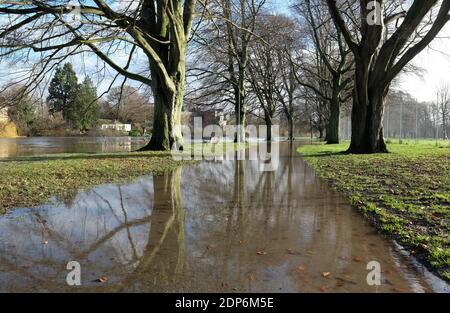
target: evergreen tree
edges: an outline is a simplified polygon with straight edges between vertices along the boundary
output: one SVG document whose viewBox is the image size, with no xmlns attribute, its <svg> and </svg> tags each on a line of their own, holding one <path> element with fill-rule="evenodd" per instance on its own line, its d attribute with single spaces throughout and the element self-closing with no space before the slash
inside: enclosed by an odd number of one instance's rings
<svg viewBox="0 0 450 313">
<path fill-rule="evenodd" d="M 72 104 L 67 110 L 67 116 L 66 120 L 73 126 L 71 127 L 81 130 L 85 130 L 90 128 L 96 125 L 100 114 L 97 95 L 97 91 L 89 77 L 86 77 L 82 83 L 78 87 L 78 91 L 75 99 Z"/>
<path fill-rule="evenodd" d="M 52 115 L 61 111 L 65 121 L 74 129 L 85 130 L 95 126 L 99 117 L 99 108 L 97 98 L 97 92 L 90 78 L 86 77 L 82 83 L 78 85 L 78 78 L 70 63 L 66 63 L 63 67 L 57 69 L 49 87 L 49 95 L 47 99 L 49 106 L 49 110 Z"/>
<path fill-rule="evenodd" d="M 54 76 L 50 83 L 49 90 L 49 95 L 47 99 L 49 107 L 49 113 L 54 114 L 60 112 L 62 112 L 64 118 L 67 120 L 67 113 L 69 107 L 73 106 L 75 100 L 78 92 L 78 79 L 74 70 L 70 63 L 66 63 L 62 68 L 57 68 Z"/>
</svg>

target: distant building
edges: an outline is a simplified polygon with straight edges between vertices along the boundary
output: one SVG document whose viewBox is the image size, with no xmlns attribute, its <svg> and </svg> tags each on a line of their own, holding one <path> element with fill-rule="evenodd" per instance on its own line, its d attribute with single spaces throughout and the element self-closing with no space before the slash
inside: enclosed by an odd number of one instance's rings
<svg viewBox="0 0 450 313">
<path fill-rule="evenodd" d="M 194 125 L 194 118 L 199 118 L 199 116 L 202 120 L 202 124 L 203 128 L 210 125 L 217 125 L 222 128 L 224 128 L 227 124 L 230 117 L 229 114 L 225 114 L 223 110 L 209 110 L 205 111 L 198 111 L 188 112 L 189 116 L 189 124 L 192 128 Z"/>
<path fill-rule="evenodd" d="M 132 128 L 131 124 L 125 124 L 118 122 L 114 122 L 116 123 L 107 124 L 103 124 L 101 125 L 101 129 L 104 130 L 109 129 L 118 131 L 129 132 L 133 129 Z"/>
<path fill-rule="evenodd" d="M 182 119 L 182 124 L 189 127 L 193 133 L 203 133 L 205 127 L 212 125 L 216 125 L 223 129 L 227 124 L 230 117 L 229 114 L 225 114 L 223 110 L 208 110 L 206 111 L 193 111 L 189 112 L 187 111 L 183 112 Z M 200 119 L 202 124 L 198 123 L 198 119 Z M 204 137 L 205 140 L 210 138 Z M 213 137 L 215 136 L 213 131 Z"/>
</svg>

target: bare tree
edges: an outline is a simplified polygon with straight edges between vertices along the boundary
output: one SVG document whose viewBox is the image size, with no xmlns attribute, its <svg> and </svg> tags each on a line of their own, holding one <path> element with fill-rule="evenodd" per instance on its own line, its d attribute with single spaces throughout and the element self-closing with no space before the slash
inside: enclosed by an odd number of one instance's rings
<svg viewBox="0 0 450 313">
<path fill-rule="evenodd" d="M 442 125 L 442 137 L 445 141 L 448 137 L 448 127 L 447 123 L 450 115 L 450 86 L 447 84 L 443 84 L 437 88 L 436 95 L 437 102 L 436 105 L 437 113 L 441 121 Z"/>
<path fill-rule="evenodd" d="M 297 109 L 297 104 L 301 89 L 300 86 L 295 78 L 295 69 L 289 61 L 289 54 L 296 45 L 287 45 L 283 51 L 277 50 L 278 63 L 280 67 L 281 82 L 276 84 L 275 87 L 278 96 L 278 100 L 281 104 L 285 116 L 288 122 L 288 136 L 289 140 L 294 140 L 295 138 L 294 122 L 296 117 L 299 113 Z"/>
<path fill-rule="evenodd" d="M 249 75 L 248 79 L 251 87 L 251 92 L 255 95 L 260 108 L 263 112 L 263 118 L 267 127 L 267 141 L 272 141 L 272 133 L 273 119 L 281 110 L 281 104 L 284 103 L 286 113 L 290 114 L 289 105 L 293 105 L 293 103 L 286 104 L 282 89 L 287 88 L 287 95 L 293 97 L 292 82 L 284 81 L 287 78 L 283 76 L 283 68 L 286 64 L 284 55 L 285 51 L 286 42 L 292 43 L 294 41 L 292 33 L 295 33 L 295 25 L 293 21 L 286 17 L 281 15 L 268 15 L 258 20 L 255 32 L 258 38 L 250 44 Z"/>
<path fill-rule="evenodd" d="M 331 75 L 319 53 L 315 48 L 312 52 L 305 49 L 299 52 L 291 51 L 288 55 L 290 64 L 292 68 L 292 74 L 298 84 L 303 87 L 305 95 L 305 112 L 307 120 L 319 133 L 319 138 L 323 140 L 325 133 L 326 125 L 328 125 L 330 114 L 331 90 L 330 86 L 331 79 Z"/>
<path fill-rule="evenodd" d="M 337 27 L 341 32 L 355 59 L 355 73 L 353 97 L 352 122 L 352 135 L 349 153 L 365 153 L 388 152 L 383 136 L 383 128 L 382 123 L 384 111 L 384 101 L 393 80 L 404 68 L 416 56 L 434 39 L 449 20 L 450 1 L 426 0 L 415 0 L 403 5 L 394 5 L 397 1 L 374 0 L 376 1 L 362 0 L 350 6 L 347 1 L 326 0 L 331 15 Z M 359 10 L 358 21 L 351 18 L 356 10 Z"/>
<path fill-rule="evenodd" d="M 31 71 L 27 74 L 28 85 L 40 83 L 48 73 L 70 56 L 92 53 L 117 73 L 113 81 L 120 76 L 152 87 L 155 100 L 155 113 L 153 133 L 150 143 L 143 149 L 158 150 L 168 150 L 174 147 L 181 147 L 183 143 L 181 132 L 178 126 L 181 121 L 185 81 L 185 56 L 195 11 L 196 0 L 132 0 L 125 2 L 120 2 L 105 0 L 80 1 L 80 6 L 71 6 L 67 0 L 41 1 L 6 1 L 0 4 L 0 45 L 1 49 L 0 56 L 21 59 L 31 64 Z M 139 60 L 146 60 L 140 69 L 135 67 Z M 126 61 L 119 59 L 124 53 L 118 54 L 120 50 L 125 51 Z M 74 12 L 79 13 L 78 18 L 73 18 Z"/>
<path fill-rule="evenodd" d="M 103 111 L 110 112 L 110 118 L 113 118 L 125 123 L 131 123 L 134 127 L 138 129 L 143 133 L 145 133 L 153 117 L 153 106 L 150 104 L 148 95 L 142 93 L 137 89 L 128 85 L 122 86 L 124 87 L 119 86 L 112 89 L 108 95 L 106 104 Z"/>
<path fill-rule="evenodd" d="M 236 123 L 240 128 L 235 137 L 236 141 L 243 139 L 248 107 L 248 82 L 249 50 L 250 44 L 255 38 L 254 32 L 258 18 L 262 15 L 266 0 L 212 0 L 206 8 L 209 19 L 203 23 L 202 29 L 197 32 L 196 42 L 200 47 L 200 55 L 208 51 L 207 59 L 199 57 L 203 63 L 193 67 L 193 75 L 208 78 L 206 88 L 206 95 L 210 95 L 213 90 L 221 96 L 219 100 L 223 103 L 231 101 L 234 108 Z"/>
<path fill-rule="evenodd" d="M 326 83 L 329 87 L 330 91 L 329 96 L 321 95 L 329 101 L 330 113 L 326 134 L 326 139 L 328 144 L 334 144 L 339 143 L 339 128 L 341 103 L 345 101 L 350 96 L 346 89 L 351 86 L 352 78 L 350 74 L 353 64 L 351 53 L 346 44 L 339 29 L 336 28 L 326 10 L 326 4 L 321 0 L 302 0 L 294 7 L 307 24 L 308 33 L 312 43 L 317 53 L 330 75 Z"/>
</svg>

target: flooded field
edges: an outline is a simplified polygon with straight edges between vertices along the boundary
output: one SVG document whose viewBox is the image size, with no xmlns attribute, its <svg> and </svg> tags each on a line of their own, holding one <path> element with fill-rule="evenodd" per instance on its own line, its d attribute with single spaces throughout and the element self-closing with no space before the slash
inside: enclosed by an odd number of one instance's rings
<svg viewBox="0 0 450 313">
<path fill-rule="evenodd" d="M 27 138 L 0 138 L 0 158 L 27 156 L 61 153 L 96 153 L 119 152 L 129 152 L 137 149 L 143 146 L 146 142 L 146 138 L 122 137 L 31 137 Z"/>
<path fill-rule="evenodd" d="M 275 172 L 261 172 L 257 161 L 230 161 L 202 162 L 176 170 L 163 176 L 143 177 L 129 184 L 99 186 L 89 190 L 75 191 L 62 198 L 35 208 L 20 208 L 0 217 L 0 292 L 58 291 L 69 292 L 304 292 L 449 292 L 449 286 L 421 267 L 392 242 L 380 236 L 339 194 L 332 191 L 314 173 L 295 152 L 296 144 L 281 143 L 280 165 Z M 66 284 L 67 264 L 70 260 L 81 264 L 81 286 L 71 287 Z M 381 286 L 369 286 L 366 279 L 369 272 L 366 267 L 370 261 L 380 262 L 382 274 Z"/>
</svg>

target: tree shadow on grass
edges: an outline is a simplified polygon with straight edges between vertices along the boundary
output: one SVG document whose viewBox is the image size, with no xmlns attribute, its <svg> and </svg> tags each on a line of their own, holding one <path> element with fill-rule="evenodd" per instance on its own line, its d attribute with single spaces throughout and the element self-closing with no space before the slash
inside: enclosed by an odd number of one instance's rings
<svg viewBox="0 0 450 313">
<path fill-rule="evenodd" d="M 352 154 L 344 150 L 345 151 L 322 151 L 313 153 L 303 154 L 300 151 L 300 155 L 303 157 L 322 157 L 337 156 L 346 155 L 350 155 Z"/>
</svg>

